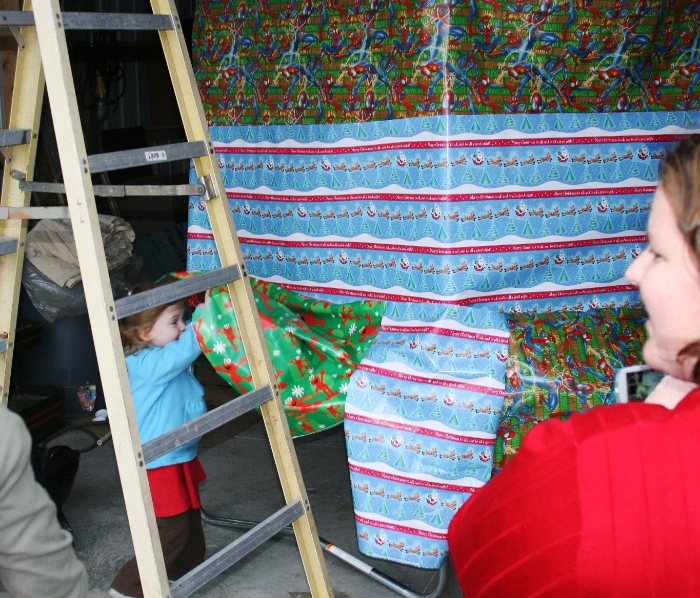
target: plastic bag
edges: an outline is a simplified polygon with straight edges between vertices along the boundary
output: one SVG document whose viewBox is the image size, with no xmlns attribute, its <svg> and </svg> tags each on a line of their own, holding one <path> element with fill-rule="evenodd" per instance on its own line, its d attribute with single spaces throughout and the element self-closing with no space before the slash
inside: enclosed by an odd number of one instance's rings
<svg viewBox="0 0 700 598">
<path fill-rule="evenodd" d="M 25 260 L 22 277 L 22 283 L 36 309 L 42 317 L 50 323 L 59 318 L 81 315 L 87 311 L 82 281 L 70 288 L 60 286 L 50 280 Z M 110 273 L 110 281 L 114 298 L 118 299 L 126 296 L 140 279 L 142 260 L 138 255 L 133 255 Z"/>
</svg>

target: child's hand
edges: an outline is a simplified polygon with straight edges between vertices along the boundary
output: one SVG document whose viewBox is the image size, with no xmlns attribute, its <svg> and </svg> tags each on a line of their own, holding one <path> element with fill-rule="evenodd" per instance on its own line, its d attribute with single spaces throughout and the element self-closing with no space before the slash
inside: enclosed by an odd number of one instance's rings
<svg viewBox="0 0 700 598">
<path fill-rule="evenodd" d="M 210 289 L 205 292 L 204 304 L 206 308 L 207 304 L 208 305 L 211 299 L 211 294 L 210 296 L 211 290 L 212 289 Z"/>
</svg>

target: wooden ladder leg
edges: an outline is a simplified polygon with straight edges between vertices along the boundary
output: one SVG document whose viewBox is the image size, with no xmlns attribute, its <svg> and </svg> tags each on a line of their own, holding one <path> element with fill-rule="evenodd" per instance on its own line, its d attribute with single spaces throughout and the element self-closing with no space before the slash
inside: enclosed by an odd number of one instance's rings
<svg viewBox="0 0 700 598">
<path fill-rule="evenodd" d="M 238 264 L 243 275 L 241 279 L 228 285 L 245 352 L 249 362 L 255 388 L 271 383 L 275 395 L 274 399 L 262 405 L 261 409 L 277 470 L 287 504 L 301 498 L 306 513 L 293 523 L 296 538 L 312 595 L 319 598 L 333 596 L 329 577 L 292 440 L 277 386 L 274 379 L 272 365 L 264 338 L 221 174 L 215 157 L 213 145 L 185 45 L 184 36 L 177 20 L 175 30 L 159 32 L 188 141 L 204 140 L 209 150 L 207 156 L 193 159 L 198 177 L 208 177 L 214 197 L 206 202 L 207 209 L 222 267 Z M 177 15 L 173 0 L 151 0 L 154 13 Z"/>
<path fill-rule="evenodd" d="M 109 412 L 115 450 L 133 542 L 145 597 L 150 598 L 166 598 L 170 594 L 136 422 L 102 241 L 73 81 L 64 31 L 62 14 L 57 0 L 41 0 L 36 3 L 34 14 L 52 113 L 59 116 L 54 122 L 64 180 L 82 278 L 90 283 L 84 285 L 87 305 L 107 408 Z"/>
<path fill-rule="evenodd" d="M 44 89 L 44 79 L 35 27 L 25 27 L 19 30 L 26 46 L 18 48 L 11 112 L 8 125 L 8 129 L 26 129 L 31 131 L 29 144 L 7 148 L 13 160 L 5 162 L 0 205 L 4 207 L 29 207 L 31 193 L 19 190 L 19 181 L 11 177 L 12 170 L 22 171 L 31 181 L 34 171 L 39 125 Z M 19 294 L 21 281 L 27 223 L 25 220 L 0 220 L 0 236 L 18 238 L 17 252 L 0 256 L 0 334 L 7 335 L 7 350 L 0 355 L 0 375 L 1 401 L 6 404 L 8 400 Z M 31 0 L 26 0 L 24 10 L 31 10 Z"/>
</svg>

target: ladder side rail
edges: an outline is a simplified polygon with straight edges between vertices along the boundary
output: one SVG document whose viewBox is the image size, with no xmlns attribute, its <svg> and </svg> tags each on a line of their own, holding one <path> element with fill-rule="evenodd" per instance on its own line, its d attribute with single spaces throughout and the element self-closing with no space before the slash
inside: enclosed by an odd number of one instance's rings
<svg viewBox="0 0 700 598">
<path fill-rule="evenodd" d="M 95 154 L 88 157 L 90 172 L 98 173 L 140 166 L 149 166 L 155 164 L 199 157 L 207 154 L 207 148 L 203 142 L 194 142 L 148 147 L 103 154 Z"/>
<path fill-rule="evenodd" d="M 24 129 L 4 129 L 0 131 L 0 147 L 3 147 L 26 144 L 30 142 L 32 132 Z M 19 48 L 19 50 L 23 50 L 25 48 Z"/>
<path fill-rule="evenodd" d="M 65 30 L 113 30 L 150 30 L 154 31 L 172 29 L 173 25 L 172 21 L 166 17 L 158 15 L 118 13 L 63 12 Z M 34 19 L 33 14 L 22 11 L 0 11 L 0 26 L 34 26 Z"/>
<path fill-rule="evenodd" d="M 110 423 L 131 532 L 144 592 L 147 598 L 166 598 L 170 594 L 142 452 L 110 285 L 84 142 L 60 9 L 58 0 L 47 0 L 38 3 L 34 10 L 35 22 L 54 121 L 61 164 L 82 277 L 92 283 L 85 286 L 86 300 L 107 407 L 110 413 Z"/>
<path fill-rule="evenodd" d="M 216 429 L 236 418 L 255 409 L 272 398 L 272 390 L 268 385 L 253 390 L 237 398 L 233 399 L 195 419 L 181 425 L 146 443 L 142 446 L 143 450 L 144 461 L 148 463 L 211 431 Z"/>
<path fill-rule="evenodd" d="M 211 288 L 227 284 L 232 281 L 240 278 L 239 267 L 234 265 L 205 273 L 198 276 L 159 286 L 154 289 L 119 299 L 115 303 L 118 320 L 157 306 L 164 305 L 205 291 Z"/>
<path fill-rule="evenodd" d="M 16 254 L 19 247 L 19 242 L 17 237 L 4 236 L 0 236 L 0 256 L 3 256 L 12 254 Z"/>
<path fill-rule="evenodd" d="M 206 157 L 193 159 L 198 179 L 213 175 L 214 197 L 205 202 L 222 266 L 238 264 L 243 278 L 228 286 L 255 388 L 268 384 L 272 386 L 276 398 L 260 406 L 286 502 L 290 503 L 300 497 L 307 514 L 293 522 L 297 543 L 313 598 L 332 596 L 331 584 L 299 466 L 277 384 L 270 376 L 274 372 L 263 334 L 247 273 L 220 170 L 216 161 L 213 145 L 190 61 L 175 60 L 177 56 L 188 56 L 182 31 L 173 0 L 151 0 L 154 14 L 172 14 L 175 30 L 158 32 L 160 37 L 188 141 L 205 140 L 209 151 Z"/>
<path fill-rule="evenodd" d="M 202 195 L 205 190 L 204 185 L 93 185 L 93 193 L 98 196 L 117 198 L 133 196 L 185 196 Z M 26 191 L 60 194 L 65 194 L 65 186 L 60 183 L 28 182 L 20 179 L 19 188 Z M 51 216 L 38 216 L 45 219 Z"/>
<path fill-rule="evenodd" d="M 272 537 L 286 529 L 289 524 L 303 515 L 305 510 L 301 500 L 297 499 L 262 521 L 241 537 L 235 540 L 175 582 L 172 587 L 173 598 L 186 598 L 251 552 Z"/>
<path fill-rule="evenodd" d="M 66 219 L 70 218 L 70 214 L 68 208 L 63 206 L 47 207 L 10 207 L 0 206 L 0 220 L 7 220 L 14 219 L 19 220 L 42 219 Z"/>
<path fill-rule="evenodd" d="M 33 27 L 21 28 L 21 33 L 26 42 L 25 47 L 18 50 L 9 128 L 28 129 L 31 133 L 28 144 L 15 146 L 8 149 L 13 161 L 5 161 L 0 206 L 23 208 L 29 206 L 31 194 L 20 190 L 18 183 L 11 175 L 12 169 L 24 169 L 29 178 L 33 178 L 44 87 L 44 77 L 37 39 L 36 31 Z M 0 354 L 0 386 L 2 390 L 0 401 L 6 404 L 8 399 L 13 349 L 27 225 L 26 221 L 0 222 L 0 236 L 16 237 L 18 245 L 16 252 L 0 256 L 0 334 L 7 334 L 6 351 Z M 31 0 L 25 0 L 25 11 L 31 11 Z"/>
</svg>

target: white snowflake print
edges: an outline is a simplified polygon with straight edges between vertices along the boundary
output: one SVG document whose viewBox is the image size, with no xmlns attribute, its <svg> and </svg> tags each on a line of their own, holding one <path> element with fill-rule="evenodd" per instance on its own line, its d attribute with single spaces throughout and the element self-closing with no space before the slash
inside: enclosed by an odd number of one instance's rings
<svg viewBox="0 0 700 598">
<path fill-rule="evenodd" d="M 217 317 L 217 319 L 221 320 L 223 317 L 223 315 L 222 314 L 218 314 Z"/>
<path fill-rule="evenodd" d="M 343 383 L 340 387 L 339 389 L 341 393 L 345 394 L 348 392 L 349 388 L 349 383 Z"/>
<path fill-rule="evenodd" d="M 273 356 L 276 357 L 278 357 L 280 355 L 280 351 L 279 349 L 275 349 L 273 352 Z"/>
<path fill-rule="evenodd" d="M 224 353 L 226 349 L 225 344 L 221 341 L 217 341 L 214 345 L 213 350 L 215 353 L 220 355 Z"/>
<path fill-rule="evenodd" d="M 292 393 L 292 395 L 297 398 L 301 397 L 304 393 L 304 390 L 302 386 L 293 386 Z"/>
<path fill-rule="evenodd" d="M 296 328 L 293 326 L 287 326 L 286 328 L 285 326 L 285 331 L 290 334 L 294 334 L 296 332 Z"/>
<path fill-rule="evenodd" d="M 314 370 L 313 368 L 309 368 L 308 371 L 308 373 L 310 377 L 314 374 Z"/>
<path fill-rule="evenodd" d="M 297 355 L 300 355 L 302 353 L 301 349 L 297 349 L 296 352 Z"/>
<path fill-rule="evenodd" d="M 348 331 L 349 335 L 350 335 L 354 334 L 357 329 L 356 324 L 354 323 L 352 323 L 348 329 Z"/>
<path fill-rule="evenodd" d="M 214 330 L 215 329 L 215 325 L 214 324 L 210 324 L 209 326 L 210 330 Z"/>
</svg>

